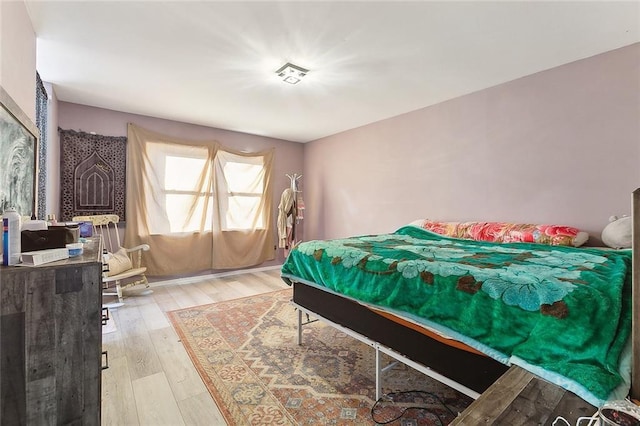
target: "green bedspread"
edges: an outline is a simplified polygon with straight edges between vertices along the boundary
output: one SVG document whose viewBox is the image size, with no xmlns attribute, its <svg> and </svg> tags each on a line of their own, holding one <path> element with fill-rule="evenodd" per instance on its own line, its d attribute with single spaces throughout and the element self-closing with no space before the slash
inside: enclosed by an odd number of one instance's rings
<svg viewBox="0 0 640 426">
<path fill-rule="evenodd" d="M 297 280 L 318 285 L 351 298 L 407 315 L 417 321 L 432 326 L 504 362 L 516 363 L 537 373 L 546 372 L 556 382 L 568 381 L 568 388 L 596 405 L 608 399 L 610 394 L 622 381 L 619 371 L 619 360 L 631 330 L 631 253 L 627 251 L 600 250 L 518 243 L 501 244 L 449 238 L 408 225 L 394 233 L 324 241 L 304 242 L 292 250 L 282 268 L 282 276 L 288 282 Z"/>
</svg>

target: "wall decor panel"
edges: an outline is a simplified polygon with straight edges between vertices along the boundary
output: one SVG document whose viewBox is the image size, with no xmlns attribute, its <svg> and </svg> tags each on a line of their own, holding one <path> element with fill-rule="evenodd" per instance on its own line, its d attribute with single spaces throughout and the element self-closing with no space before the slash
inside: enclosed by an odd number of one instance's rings
<svg viewBox="0 0 640 426">
<path fill-rule="evenodd" d="M 60 140 L 61 182 L 61 221 L 69 221 L 75 216 L 101 214 L 117 214 L 123 221 L 125 218 L 126 182 L 126 137 L 105 136 L 78 131 L 59 129 Z"/>
</svg>

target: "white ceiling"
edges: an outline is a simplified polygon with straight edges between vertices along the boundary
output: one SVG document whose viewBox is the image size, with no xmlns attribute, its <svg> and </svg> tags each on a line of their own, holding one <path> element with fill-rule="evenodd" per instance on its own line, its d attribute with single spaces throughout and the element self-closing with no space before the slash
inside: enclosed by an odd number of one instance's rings
<svg viewBox="0 0 640 426">
<path fill-rule="evenodd" d="M 560 65 L 640 41 L 640 2 L 583 2 L 431 2 L 427 1 L 341 2 L 147 1 L 104 2 L 96 1 L 25 1 L 37 36 L 37 68 L 43 80 L 53 83 L 59 100 L 294 141 L 306 142 L 427 106 Z M 288 60 L 311 71 L 303 82 L 293 86 L 279 81 L 274 72 Z"/>
</svg>

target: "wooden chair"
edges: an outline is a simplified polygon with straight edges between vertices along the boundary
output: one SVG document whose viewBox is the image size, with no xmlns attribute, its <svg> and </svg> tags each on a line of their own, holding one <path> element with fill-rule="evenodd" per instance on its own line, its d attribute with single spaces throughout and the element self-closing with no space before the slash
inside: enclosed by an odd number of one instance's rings
<svg viewBox="0 0 640 426">
<path fill-rule="evenodd" d="M 93 226 L 93 235 L 101 234 L 103 247 L 108 252 L 103 257 L 103 262 L 109 266 L 103 273 L 103 285 L 105 290 L 102 296 L 117 296 L 118 302 L 107 306 L 113 307 L 123 306 L 123 289 L 133 286 L 143 284 L 149 289 L 149 284 L 145 275 L 146 267 L 142 266 L 142 252 L 150 249 L 149 245 L 144 244 L 131 248 L 122 248 L 118 227 L 119 217 L 114 215 L 73 216 L 73 222 L 91 222 Z"/>
</svg>

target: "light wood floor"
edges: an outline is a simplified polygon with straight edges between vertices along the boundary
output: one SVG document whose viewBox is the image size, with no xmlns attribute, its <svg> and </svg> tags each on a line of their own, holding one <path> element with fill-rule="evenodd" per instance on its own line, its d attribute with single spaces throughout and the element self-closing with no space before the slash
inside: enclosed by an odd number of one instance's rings
<svg viewBox="0 0 640 426">
<path fill-rule="evenodd" d="M 130 290 L 123 306 L 111 311 L 117 330 L 103 335 L 103 350 L 108 350 L 109 366 L 102 374 L 102 425 L 225 425 L 224 421 L 168 320 L 165 313 L 172 310 L 222 301 L 276 290 L 289 287 L 281 280 L 279 269 L 216 278 L 205 278 L 196 282 L 192 279 L 168 285 L 152 284 L 153 294 L 141 295 L 142 286 Z"/>
</svg>

